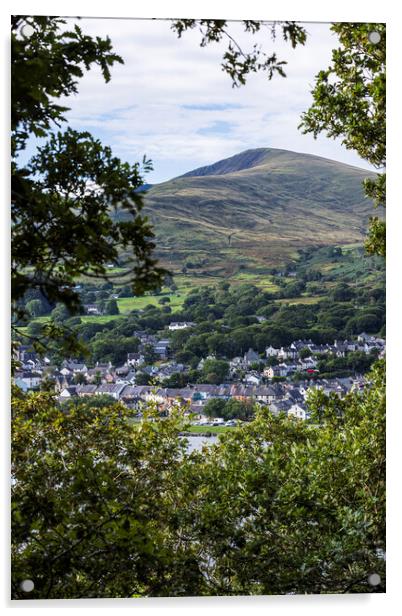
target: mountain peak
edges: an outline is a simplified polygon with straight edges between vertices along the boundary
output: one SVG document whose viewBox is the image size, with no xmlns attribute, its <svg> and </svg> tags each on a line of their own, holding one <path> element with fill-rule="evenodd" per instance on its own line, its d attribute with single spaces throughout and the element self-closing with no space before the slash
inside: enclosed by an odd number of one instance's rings
<svg viewBox="0 0 402 616">
<path fill-rule="evenodd" d="M 372 203 L 363 195 L 362 180 L 373 175 L 368 171 L 315 155 L 274 148 L 260 148 L 247 150 L 153 187 L 144 196 L 145 211 L 154 226 L 159 259 L 164 266 L 178 272 L 188 260 L 191 270 L 196 262 L 209 275 L 216 275 L 220 272 L 242 274 L 241 268 L 255 271 L 291 261 L 299 249 L 309 246 L 335 245 L 362 242 L 368 218 L 372 213 Z"/>
<path fill-rule="evenodd" d="M 357 167 L 315 155 L 311 154 L 296 152 L 289 150 L 274 148 L 257 148 L 246 150 L 227 158 L 218 161 L 210 165 L 203 166 L 187 172 L 178 178 L 216 176 L 225 175 L 253 169 L 257 167 L 261 167 L 261 171 L 271 169 L 279 165 L 283 170 L 287 167 L 297 165 L 305 166 L 307 161 L 313 164 L 321 166 L 330 165 L 351 170 L 356 169 L 359 173 L 364 172 L 367 176 L 371 175 L 371 171 L 365 171 Z"/>
<path fill-rule="evenodd" d="M 223 159 L 212 164 L 195 169 L 180 176 L 181 177 L 190 177 L 216 175 L 222 175 L 252 168 L 262 163 L 271 155 L 286 153 L 286 150 L 275 149 L 271 148 L 258 148 L 254 149 L 249 149 L 227 158 Z"/>
</svg>

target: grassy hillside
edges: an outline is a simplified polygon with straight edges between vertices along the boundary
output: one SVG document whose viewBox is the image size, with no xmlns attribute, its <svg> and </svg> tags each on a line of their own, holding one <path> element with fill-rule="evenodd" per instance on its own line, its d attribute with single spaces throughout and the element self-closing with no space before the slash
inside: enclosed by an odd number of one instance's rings
<svg viewBox="0 0 402 616">
<path fill-rule="evenodd" d="M 145 196 L 145 211 L 153 223 L 156 232 L 158 255 L 164 265 L 177 273 L 185 267 L 200 275 L 233 276 L 245 271 L 257 274 L 296 258 L 298 249 L 307 246 L 321 246 L 362 242 L 372 210 L 372 203 L 364 198 L 361 183 L 370 173 L 361 169 L 315 156 L 274 149 L 259 149 L 247 151 L 209 166 L 197 169 L 182 176 L 151 188 Z"/>
</svg>

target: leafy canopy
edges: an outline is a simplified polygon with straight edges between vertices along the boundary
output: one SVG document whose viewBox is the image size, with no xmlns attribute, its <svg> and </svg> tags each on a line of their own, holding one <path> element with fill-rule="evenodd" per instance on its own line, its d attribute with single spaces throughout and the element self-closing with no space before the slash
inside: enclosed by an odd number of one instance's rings
<svg viewBox="0 0 402 616">
<path fill-rule="evenodd" d="M 332 65 L 318 73 L 313 91 L 313 103 L 307 112 L 302 115 L 301 127 L 304 133 L 312 133 L 315 137 L 323 131 L 331 138 L 340 138 L 345 147 L 354 151 L 377 169 L 384 170 L 386 161 L 386 113 L 385 109 L 386 91 L 385 63 L 386 59 L 386 24 L 356 23 L 338 23 L 332 25 L 331 30 L 338 35 L 340 47 L 332 51 Z M 371 220 L 366 246 L 369 253 L 385 256 L 385 222 L 376 215 Z M 376 180 L 366 180 L 364 184 L 366 195 L 374 200 L 375 205 L 385 207 L 385 173 L 379 173 Z M 377 32 L 380 36 L 380 41 L 376 43 L 370 41 L 371 32 Z"/>
<path fill-rule="evenodd" d="M 73 287 L 78 276 L 83 275 L 107 278 L 107 264 L 116 264 L 120 252 L 126 251 L 125 275 L 136 293 L 161 284 L 165 271 L 157 267 L 153 254 L 153 233 L 146 217 L 142 215 L 142 196 L 135 191 L 143 184 L 142 173 L 152 168 L 145 156 L 142 165 L 123 163 L 106 147 L 86 132 L 78 132 L 69 128 L 64 132 L 53 132 L 65 119 L 66 106 L 59 104 L 59 99 L 74 95 L 77 91 L 79 78 L 94 65 L 99 65 L 106 83 L 110 80 L 110 68 L 123 60 L 112 51 L 111 39 L 85 36 L 77 24 L 72 30 L 65 29 L 66 22 L 61 18 L 12 16 L 12 296 L 15 303 L 30 289 L 39 290 L 51 303 L 62 302 L 73 312 L 79 308 L 79 298 Z M 19 163 L 19 153 L 26 148 L 31 137 L 48 139 L 26 166 Z M 129 220 L 119 221 L 116 211 L 119 207 L 130 214 Z M 16 309 L 17 318 L 23 316 L 23 311 Z"/>
<path fill-rule="evenodd" d="M 286 77 L 283 66 L 288 62 L 278 59 L 276 53 L 267 54 L 257 43 L 253 45 L 251 51 L 245 51 L 230 33 L 230 22 L 226 20 L 196 19 L 181 19 L 173 21 L 171 28 L 180 38 L 186 30 L 198 28 L 202 36 L 200 46 L 204 47 L 211 43 L 227 39 L 228 45 L 222 59 L 221 69 L 231 77 L 233 87 L 238 87 L 245 84 L 249 75 L 260 71 L 265 73 L 270 81 L 275 74 Z M 294 49 L 298 44 L 304 45 L 307 36 L 305 28 L 299 24 L 290 21 L 280 22 L 274 22 L 250 20 L 243 20 L 242 24 L 245 33 L 253 35 L 263 30 L 268 31 L 272 41 L 276 37 L 278 25 L 281 28 L 283 39 L 290 42 Z"/>
<path fill-rule="evenodd" d="M 259 409 L 254 420 L 223 435 L 219 443 L 189 454 L 180 433 L 187 427 L 178 408 L 162 421 L 155 406 L 146 408 L 141 423 L 133 424 L 130 411 L 119 404 L 98 408 L 79 402 L 61 411 L 49 393 L 16 394 L 13 409 L 12 436 L 12 570 L 13 598 L 27 598 L 20 588 L 21 579 L 33 579 L 35 587 L 29 598 L 53 598 L 267 594 L 372 592 L 385 591 L 385 391 L 383 363 L 379 363 L 368 376 L 370 387 L 349 394 L 343 399 L 317 391 L 310 399 L 312 418 L 308 423 L 283 416 L 273 417 L 267 409 Z M 371 586 L 368 580 L 373 572 L 381 577 L 379 586 Z"/>
</svg>

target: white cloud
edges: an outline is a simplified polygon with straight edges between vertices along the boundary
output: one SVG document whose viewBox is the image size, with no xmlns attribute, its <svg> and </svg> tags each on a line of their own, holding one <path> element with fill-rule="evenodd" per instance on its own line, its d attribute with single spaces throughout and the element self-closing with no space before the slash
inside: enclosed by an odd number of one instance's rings
<svg viewBox="0 0 402 616">
<path fill-rule="evenodd" d="M 105 85 L 98 70 L 92 70 L 81 81 L 78 95 L 66 103 L 72 108 L 67 117 L 75 128 L 90 130 L 112 146 L 116 154 L 132 162 L 141 158 L 144 152 L 153 159 L 155 169 L 148 181 L 158 182 L 249 148 L 260 147 L 276 147 L 315 154 L 361 166 L 369 167 L 353 153 L 345 150 L 340 143 L 321 137 L 317 140 L 297 130 L 301 113 L 309 107 L 315 73 L 329 65 L 332 49 L 338 43 L 326 25 L 306 24 L 309 35 L 306 46 L 293 49 L 279 37 L 274 44 L 267 35 L 256 38 L 246 36 L 237 23 L 231 24 L 231 30 L 243 48 L 249 48 L 256 42 L 262 42 L 268 51 L 275 50 L 279 58 L 288 60 L 286 79 L 275 77 L 270 83 L 263 74 L 251 75 L 245 87 L 232 89 L 230 78 L 219 68 L 225 44 L 213 44 L 204 48 L 199 48 L 200 34 L 196 31 L 186 32 L 179 41 L 166 20 L 82 20 L 81 25 L 84 31 L 94 35 L 110 35 L 116 52 L 124 58 L 125 64 L 112 67 L 112 81 Z M 231 130 L 222 132 L 223 121 Z"/>
</svg>

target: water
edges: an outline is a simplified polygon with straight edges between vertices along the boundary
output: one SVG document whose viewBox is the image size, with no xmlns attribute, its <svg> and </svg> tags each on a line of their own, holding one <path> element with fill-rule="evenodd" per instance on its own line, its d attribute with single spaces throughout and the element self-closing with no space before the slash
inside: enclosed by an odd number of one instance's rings
<svg viewBox="0 0 402 616">
<path fill-rule="evenodd" d="M 200 451 L 204 445 L 212 445 L 218 442 L 218 435 L 213 435 L 209 437 L 201 436 L 187 436 L 185 437 L 188 442 L 187 450 L 189 454 L 193 451 Z"/>
</svg>

